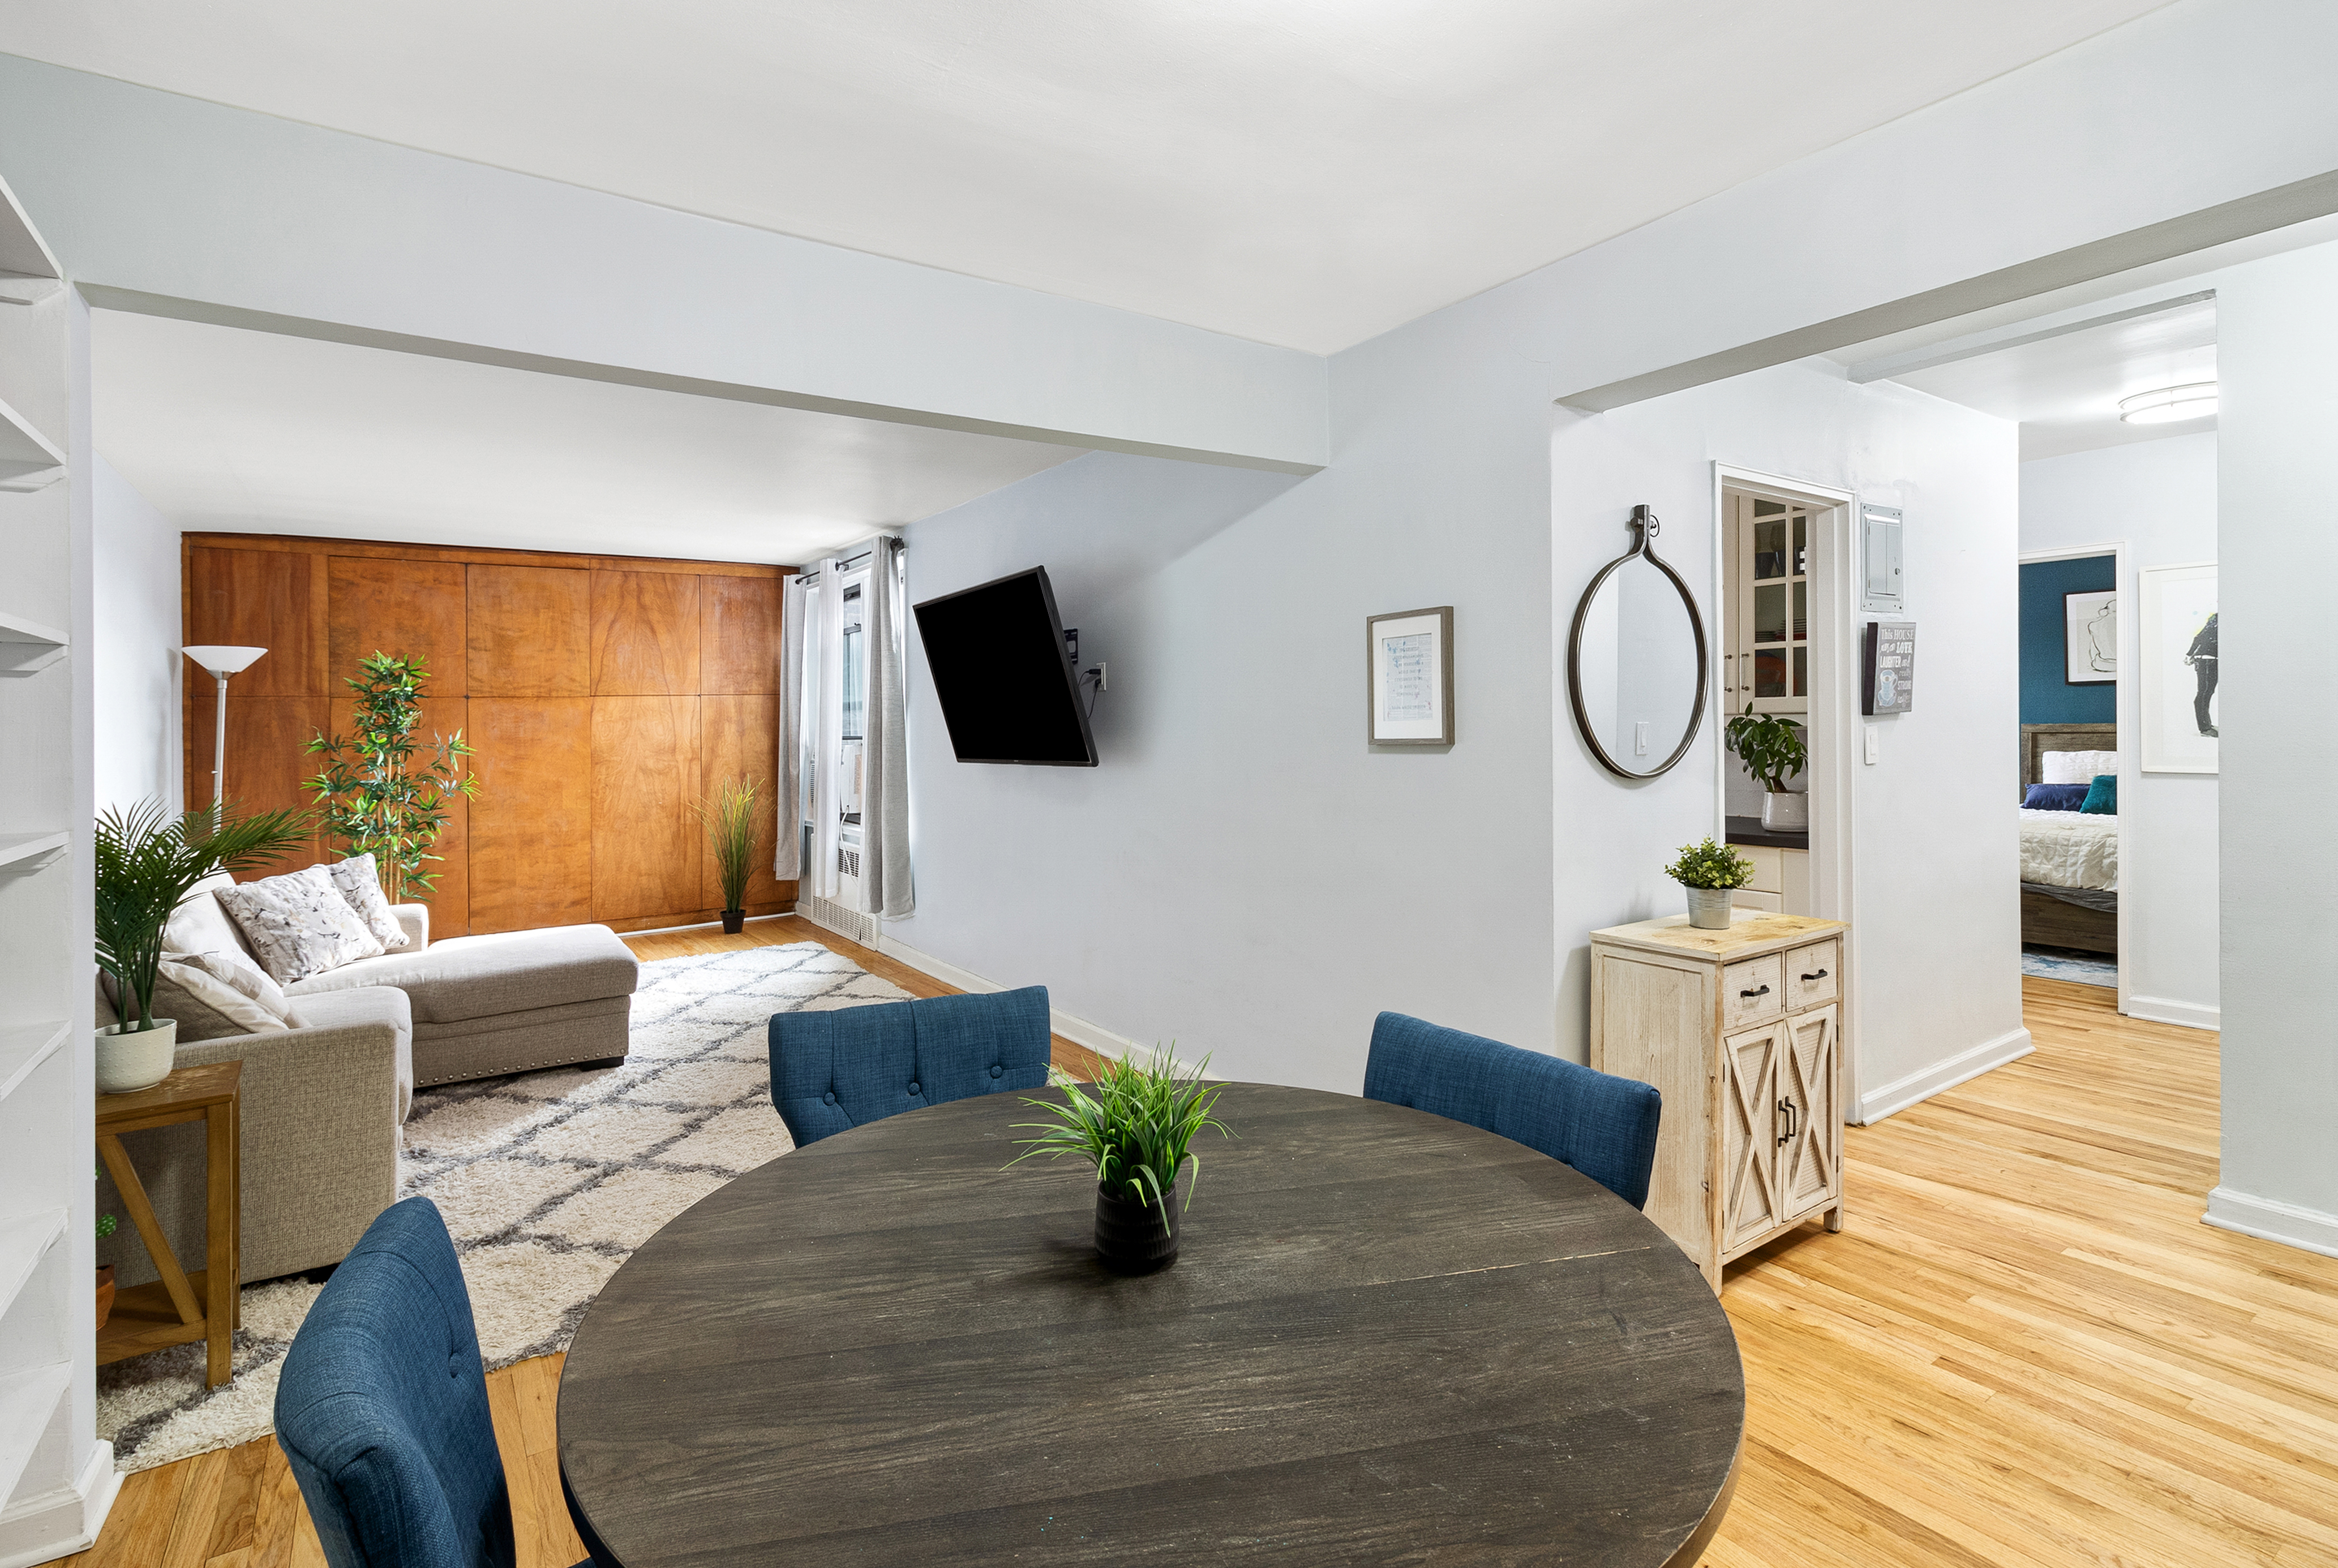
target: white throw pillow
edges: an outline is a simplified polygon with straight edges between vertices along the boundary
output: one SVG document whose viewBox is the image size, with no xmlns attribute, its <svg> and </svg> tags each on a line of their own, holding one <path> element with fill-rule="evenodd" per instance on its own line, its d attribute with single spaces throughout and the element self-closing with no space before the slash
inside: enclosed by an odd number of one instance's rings
<svg viewBox="0 0 2338 1568">
<path fill-rule="evenodd" d="M 375 857 L 369 853 L 328 865 L 325 868 L 337 888 L 378 942 L 387 950 L 407 946 L 408 938 L 398 922 L 380 887 Z"/>
<path fill-rule="evenodd" d="M 2088 784 L 2098 774 L 2117 774 L 2118 753 L 2115 750 L 2091 751 L 2046 751 L 2040 758 L 2041 782 L 2048 784 Z"/>
<path fill-rule="evenodd" d="M 248 997 L 273 1015 L 287 1020 L 289 1027 L 306 1027 L 294 1013 L 289 999 L 280 985 L 240 951 L 168 956 L 172 962 L 194 966 Z"/>
<path fill-rule="evenodd" d="M 173 1017 L 178 1023 L 177 1038 L 185 1043 L 248 1034 L 282 1032 L 296 1025 L 285 1012 L 273 1010 L 195 964 L 180 957 L 165 956 L 159 965 L 152 1003 L 155 1017 Z"/>
<path fill-rule="evenodd" d="M 297 872 L 222 888 L 216 894 L 220 904 L 235 922 L 267 972 L 282 985 L 360 959 L 379 956 L 385 950 L 345 899 L 324 867 L 317 866 Z"/>
<path fill-rule="evenodd" d="M 221 889 L 235 887 L 234 877 L 227 873 L 216 873 L 196 884 L 172 912 L 164 932 L 162 948 L 165 953 L 182 954 L 213 951 L 230 951 L 250 956 L 249 946 L 217 900 L 216 894 Z"/>
</svg>

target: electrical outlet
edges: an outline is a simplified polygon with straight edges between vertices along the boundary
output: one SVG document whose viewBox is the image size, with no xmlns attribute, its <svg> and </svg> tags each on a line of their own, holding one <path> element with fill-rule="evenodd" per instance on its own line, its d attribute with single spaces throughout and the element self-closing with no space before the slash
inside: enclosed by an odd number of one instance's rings
<svg viewBox="0 0 2338 1568">
<path fill-rule="evenodd" d="M 1108 688 L 1108 663 L 1100 662 L 1095 668 L 1097 678 L 1097 689 L 1100 693 Z"/>
</svg>

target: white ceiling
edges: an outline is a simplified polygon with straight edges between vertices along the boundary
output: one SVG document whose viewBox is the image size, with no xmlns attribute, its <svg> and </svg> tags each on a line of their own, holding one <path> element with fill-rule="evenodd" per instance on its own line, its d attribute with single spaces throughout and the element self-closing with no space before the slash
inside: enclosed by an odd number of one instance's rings
<svg viewBox="0 0 2338 1568">
<path fill-rule="evenodd" d="M 2214 299 L 2063 334 L 1890 377 L 1911 387 L 2019 423 L 2022 461 L 2215 429 L 2215 416 L 2156 425 L 2130 425 L 2119 419 L 2119 400 L 2142 392 L 2216 379 L 2216 320 Z"/>
<path fill-rule="evenodd" d="M 95 311 L 92 334 L 93 429 L 97 451 L 180 528 L 791 564 L 806 562 L 882 526 L 918 520 L 1070 459 L 1080 449 L 760 406 L 145 316 Z"/>
<path fill-rule="evenodd" d="M 0 41 L 22 55 L 750 224 L 1319 352 L 1341 348 L 2156 9 L 2166 0 L 1029 0 L 969 5 L 961 0 L 413 0 L 396 5 L 319 7 L 312 0 L 108 0 L 105 5 L 0 0 Z"/>
</svg>

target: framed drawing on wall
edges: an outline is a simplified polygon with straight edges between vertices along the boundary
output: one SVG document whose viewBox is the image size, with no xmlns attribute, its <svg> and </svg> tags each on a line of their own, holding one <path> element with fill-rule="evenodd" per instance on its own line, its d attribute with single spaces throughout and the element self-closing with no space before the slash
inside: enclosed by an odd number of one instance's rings
<svg viewBox="0 0 2338 1568">
<path fill-rule="evenodd" d="M 2117 627 L 2116 590 L 2065 593 L 2066 685 L 2116 684 L 2117 675 Z"/>
<path fill-rule="evenodd" d="M 2218 645 L 2216 564 L 2212 563 L 2147 568 L 2140 571 L 2141 767 L 2146 772 L 2212 774 L 2218 773 Z"/>
<path fill-rule="evenodd" d="M 1452 607 L 1447 606 L 1368 617 L 1368 743 L 1381 746 L 1449 746 L 1454 742 Z"/>
</svg>

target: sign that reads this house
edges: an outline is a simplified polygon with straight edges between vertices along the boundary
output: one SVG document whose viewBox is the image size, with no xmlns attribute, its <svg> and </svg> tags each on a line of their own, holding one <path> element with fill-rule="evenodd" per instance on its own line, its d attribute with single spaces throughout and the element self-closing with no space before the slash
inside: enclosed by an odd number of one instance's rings
<svg viewBox="0 0 2338 1568">
<path fill-rule="evenodd" d="M 1862 714 L 1869 716 L 1903 714 L 1912 710 L 1915 622 L 1878 621 L 1866 622 L 1862 667 Z"/>
</svg>

